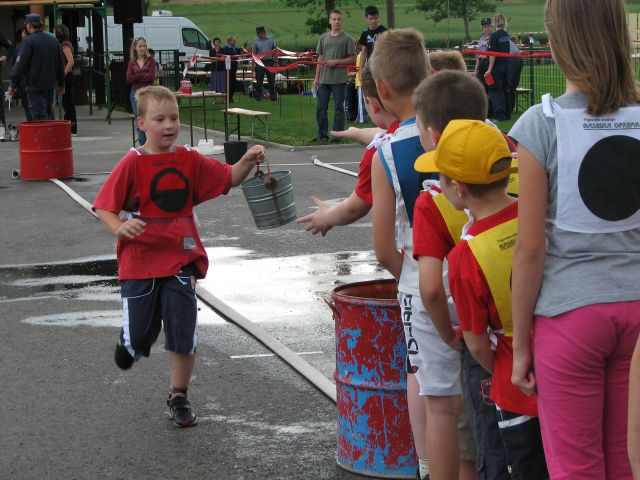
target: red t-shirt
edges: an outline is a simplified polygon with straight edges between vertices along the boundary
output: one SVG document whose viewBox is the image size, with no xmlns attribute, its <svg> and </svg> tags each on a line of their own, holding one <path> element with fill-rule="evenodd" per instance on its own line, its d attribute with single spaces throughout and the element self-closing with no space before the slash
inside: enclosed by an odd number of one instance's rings
<svg viewBox="0 0 640 480">
<path fill-rule="evenodd" d="M 456 306 L 461 328 L 479 335 L 486 333 L 489 326 L 493 330 L 500 330 L 502 326 L 494 300 L 483 272 L 467 242 L 463 240 L 448 255 L 450 289 Z M 501 408 L 511 412 L 532 416 L 537 416 L 536 396 L 529 397 L 511 383 L 512 365 L 513 359 L 512 338 L 499 334 L 495 357 L 491 393 L 491 399 Z M 517 201 L 495 214 L 473 223 L 466 234 L 474 236 L 517 217 Z"/>
<path fill-rule="evenodd" d="M 430 192 L 425 190 L 421 192 L 416 201 L 414 208 L 413 245 L 413 255 L 416 260 L 421 256 L 428 256 L 437 258 L 443 260 L 455 246 L 455 242 L 440 211 L 437 207 Z"/>
<path fill-rule="evenodd" d="M 203 278 L 206 274 L 208 267 L 208 259 L 197 230 L 193 215 L 189 216 L 164 218 L 143 218 L 147 224 L 143 233 L 133 239 L 118 238 L 117 253 L 120 280 L 155 278 L 176 275 L 184 265 L 194 262 L 196 270 L 196 277 Z M 139 180 L 137 164 L 139 156 L 134 150 L 126 155 L 118 162 L 100 190 L 92 207 L 118 214 L 122 210 L 133 213 L 138 211 L 140 203 Z M 205 157 L 194 150 L 189 151 L 182 147 L 177 148 L 178 153 L 189 156 L 195 162 L 193 187 L 194 205 L 227 193 L 231 187 L 231 166 Z"/>
<path fill-rule="evenodd" d="M 358 176 L 358 180 L 354 190 L 357 196 L 370 205 L 373 204 L 372 198 L 371 175 L 371 166 L 373 157 L 377 151 L 376 147 L 371 146 L 366 148 L 364 153 L 361 159 Z M 394 133 L 400 125 L 400 120 L 395 120 L 385 133 L 386 134 Z"/>
</svg>

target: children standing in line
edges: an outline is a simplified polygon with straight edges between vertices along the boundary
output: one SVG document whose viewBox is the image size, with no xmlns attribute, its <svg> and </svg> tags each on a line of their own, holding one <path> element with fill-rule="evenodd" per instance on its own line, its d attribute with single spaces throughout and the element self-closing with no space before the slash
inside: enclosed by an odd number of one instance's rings
<svg viewBox="0 0 640 480">
<path fill-rule="evenodd" d="M 545 22 L 556 63 L 566 79 L 566 93 L 556 99 L 544 95 L 542 104 L 528 109 L 509 132 L 518 142 L 520 183 L 518 240 L 513 262 L 513 382 L 527 393 L 537 392 L 543 440 L 551 479 L 630 479 L 632 474 L 626 449 L 629 367 L 636 339 L 640 333 L 640 220 L 637 179 L 640 137 L 636 124 L 640 115 L 640 95 L 634 82 L 627 17 L 623 0 L 547 0 Z M 533 345 L 529 342 L 533 326 Z"/>
<path fill-rule="evenodd" d="M 414 161 L 424 150 L 420 144 L 412 100 L 413 92 L 422 79 L 430 76 L 430 65 L 421 34 L 414 29 L 396 29 L 379 35 L 374 52 L 369 62 L 379 95 L 386 110 L 395 115 L 400 121 L 400 126 L 392 138 L 381 145 L 373 160 L 372 167 L 374 245 L 377 258 L 398 281 L 398 296 L 404 326 L 408 355 L 408 397 L 410 418 L 420 462 L 420 478 L 426 477 L 430 472 L 433 479 L 458 478 L 458 460 L 457 423 L 460 393 L 459 370 L 459 354 L 443 343 L 429 320 L 420 300 L 418 285 L 418 266 L 412 255 L 413 240 L 412 235 L 414 204 L 421 188 L 419 175 L 413 168 Z M 441 364 L 452 365 L 453 370 L 441 368 Z"/>
<path fill-rule="evenodd" d="M 317 211 L 297 220 L 298 224 L 308 223 L 305 229 L 313 234 L 321 233 L 323 237 L 334 226 L 351 224 L 366 215 L 369 211 L 373 202 L 371 188 L 371 161 L 381 143 L 391 134 L 395 132 L 399 125 L 399 121 L 392 115 L 385 110 L 377 93 L 376 87 L 368 65 L 362 69 L 362 87 L 364 91 L 364 102 L 369 116 L 379 128 L 387 130 L 383 132 L 379 132 L 367 146 L 361 160 L 359 170 L 357 183 L 351 195 L 337 205 L 331 208 L 313 195 L 310 200 L 318 207 Z"/>
<path fill-rule="evenodd" d="M 117 253 L 123 303 L 123 325 L 114 356 L 118 368 L 127 369 L 142 356 L 148 356 L 163 324 L 165 332 L 165 347 L 170 353 L 170 396 L 167 402 L 171 418 L 178 427 L 188 427 L 197 423 L 186 394 L 195 361 L 197 308 L 195 294 L 196 279 L 205 277 L 208 266 L 207 256 L 199 236 L 193 213 L 193 206 L 228 192 L 231 187 L 239 185 L 254 165 L 265 160 L 264 146 L 254 146 L 233 167 L 205 157 L 194 150 L 174 145 L 180 130 L 177 101 L 171 91 L 161 86 L 151 86 L 137 91 L 138 127 L 148 135 L 143 148 L 134 149 L 120 160 L 102 187 L 93 206 L 103 224 L 118 238 Z M 118 215 L 124 210 L 124 219 Z"/>
<path fill-rule="evenodd" d="M 468 211 L 470 220 L 463 229 L 463 239 L 449 254 L 449 282 L 467 347 L 487 372 L 492 373 L 490 391 L 484 392 L 486 399 L 496 403 L 497 421 L 509 468 L 510 478 L 538 480 L 547 478 L 546 464 L 542 448 L 535 397 L 528 397 L 510 383 L 512 358 L 511 339 L 512 330 L 510 284 L 511 262 L 517 231 L 517 201 L 506 193 L 510 174 L 515 170 L 511 165 L 511 152 L 501 133 L 496 129 L 479 120 L 452 120 L 443 131 L 435 150 L 424 156 L 422 168 L 426 171 L 439 171 L 442 191 L 456 209 Z"/>
<path fill-rule="evenodd" d="M 465 212 L 456 210 L 440 191 L 440 181 L 427 180 L 414 208 L 413 254 L 419 265 L 419 287 L 422 301 L 433 324 L 444 342 L 457 350 L 462 350 L 462 357 L 457 360 L 462 362 L 462 381 L 466 409 L 476 440 L 477 450 L 466 448 L 462 437 L 460 442 L 461 470 L 460 478 L 476 478 L 476 468 L 478 477 L 496 479 L 507 478 L 507 467 L 497 426 L 495 409 L 484 402 L 480 394 L 482 380 L 490 377 L 463 346 L 454 307 L 448 301 L 446 272 L 443 268 L 443 260 L 460 240 L 462 229 L 469 219 Z M 448 123 L 454 119 L 472 119 L 485 121 L 487 112 L 487 99 L 482 85 L 467 73 L 463 65 L 458 71 L 442 71 L 423 81 L 414 93 L 413 100 L 417 115 L 417 123 L 422 145 L 428 150 L 433 149 Z M 435 173 L 424 166 L 424 153 L 415 163 L 416 170 L 425 174 Z M 455 57 L 461 61 L 460 53 L 452 52 Z"/>
</svg>

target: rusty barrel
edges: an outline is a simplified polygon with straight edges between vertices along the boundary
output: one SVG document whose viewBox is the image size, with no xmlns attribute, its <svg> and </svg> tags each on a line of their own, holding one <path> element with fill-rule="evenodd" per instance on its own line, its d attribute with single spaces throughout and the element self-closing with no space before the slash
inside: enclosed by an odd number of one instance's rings
<svg viewBox="0 0 640 480">
<path fill-rule="evenodd" d="M 336 338 L 336 368 L 334 376 L 337 390 L 338 437 L 337 464 L 346 470 L 363 475 L 381 478 L 415 478 L 417 462 L 409 420 L 406 392 L 406 348 L 395 280 L 377 280 L 349 284 L 333 289 L 331 305 L 334 314 Z"/>
</svg>

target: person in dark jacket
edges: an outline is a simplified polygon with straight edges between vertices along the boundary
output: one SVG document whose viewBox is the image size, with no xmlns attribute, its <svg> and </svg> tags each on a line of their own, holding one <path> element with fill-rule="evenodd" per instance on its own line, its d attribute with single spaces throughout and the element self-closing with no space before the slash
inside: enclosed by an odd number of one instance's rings
<svg viewBox="0 0 640 480">
<path fill-rule="evenodd" d="M 14 46 L 4 35 L 0 34 L 0 46 L 7 50 L 4 54 L 0 55 L 0 65 L 3 63 L 8 61 L 14 54 Z M 5 113 L 4 110 L 4 98 L 3 83 L 0 77 L 0 126 L 6 127 Z"/>
<path fill-rule="evenodd" d="M 12 69 L 10 85 L 8 91 L 10 95 L 14 93 L 22 78 L 26 76 L 28 106 L 33 120 L 52 120 L 54 117 L 52 109 L 54 90 L 63 96 L 65 89 L 65 79 L 63 58 L 59 43 L 55 38 L 42 30 L 42 23 L 39 14 L 26 14 L 25 24 L 29 35 L 23 42 L 20 53 Z"/>
<path fill-rule="evenodd" d="M 227 86 L 228 90 L 229 102 L 234 102 L 235 101 L 233 97 L 236 87 L 236 78 L 238 66 L 238 63 L 236 59 L 232 58 L 229 74 L 229 85 Z M 222 52 L 225 55 L 236 56 L 241 53 L 241 49 L 236 46 L 236 38 L 233 36 L 229 36 L 227 39 L 227 44 L 223 47 Z"/>
</svg>

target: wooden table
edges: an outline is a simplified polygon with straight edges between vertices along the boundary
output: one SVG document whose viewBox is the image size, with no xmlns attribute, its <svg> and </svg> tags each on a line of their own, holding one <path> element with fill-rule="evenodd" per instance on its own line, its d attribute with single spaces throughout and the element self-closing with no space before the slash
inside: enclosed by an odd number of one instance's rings
<svg viewBox="0 0 640 480">
<path fill-rule="evenodd" d="M 209 91 L 194 92 L 189 95 L 178 91 L 174 93 L 179 105 L 182 98 L 188 99 L 189 116 L 190 138 L 192 147 L 194 142 L 193 137 L 193 125 L 192 110 L 193 106 L 192 103 L 193 99 L 202 99 L 202 106 L 204 126 L 204 130 L 205 140 L 207 140 L 207 98 L 211 98 L 213 100 L 211 104 L 214 105 L 216 97 L 224 100 L 226 97 L 225 93 Z"/>
</svg>

